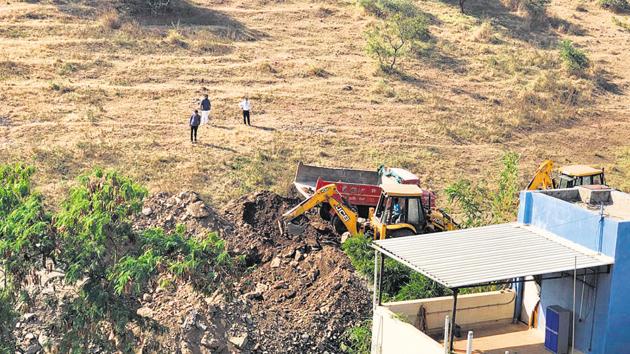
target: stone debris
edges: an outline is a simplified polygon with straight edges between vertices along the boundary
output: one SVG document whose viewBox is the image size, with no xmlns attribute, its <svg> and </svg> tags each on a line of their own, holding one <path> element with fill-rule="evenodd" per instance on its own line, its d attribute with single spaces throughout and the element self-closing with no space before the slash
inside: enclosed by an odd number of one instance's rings
<svg viewBox="0 0 630 354">
<path fill-rule="evenodd" d="M 158 334 L 134 324 L 128 326 L 133 334 L 135 352 L 228 353 L 339 353 L 342 334 L 345 329 L 367 318 L 370 312 L 370 296 L 364 280 L 358 277 L 344 253 L 340 250 L 338 237 L 326 224 L 310 223 L 302 235 L 282 235 L 277 227 L 277 221 L 281 214 L 299 201 L 267 192 L 253 194 L 228 203 L 220 211 L 206 205 L 197 193 L 187 191 L 174 195 L 159 192 L 146 199 L 142 211 L 134 218 L 134 228 L 162 227 L 167 232 L 173 232 L 178 223 L 183 223 L 190 238 L 216 231 L 224 238 L 231 255 L 244 255 L 245 261 L 242 271 L 229 287 L 222 287 L 211 294 L 204 294 L 186 283 L 163 287 L 155 285 L 135 299 L 137 315 L 150 321 L 164 331 Z M 60 308 L 77 296 L 76 289 L 63 283 L 64 274 L 54 269 L 38 275 L 41 283 L 28 291 L 34 305 L 22 304 L 20 318 L 13 333 L 19 345 L 19 350 L 25 353 L 59 352 L 60 338 L 50 334 L 60 319 Z M 88 352 L 109 352 L 97 343 L 87 343 Z M 115 343 L 120 340 L 112 332 L 109 339 Z"/>
<path fill-rule="evenodd" d="M 248 335 L 247 333 L 240 333 L 240 334 L 228 337 L 228 341 L 233 344 L 237 347 L 239 348 L 243 348 L 247 345 Z"/>
</svg>

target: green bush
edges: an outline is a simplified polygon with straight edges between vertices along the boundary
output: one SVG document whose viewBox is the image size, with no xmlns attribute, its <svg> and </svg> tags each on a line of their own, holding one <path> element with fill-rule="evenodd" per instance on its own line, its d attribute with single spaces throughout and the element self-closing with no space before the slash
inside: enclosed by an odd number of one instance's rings
<svg viewBox="0 0 630 354">
<path fill-rule="evenodd" d="M 344 332 L 342 339 L 341 348 L 344 353 L 355 354 L 366 354 L 370 353 L 371 345 L 371 331 L 372 323 L 369 319 L 359 325 L 347 328 Z"/>
<path fill-rule="evenodd" d="M 398 262 L 390 258 L 385 258 L 381 287 L 384 301 L 399 301 L 431 297 L 435 296 L 433 289 L 440 287 L 443 293 L 449 292 L 445 288 L 420 274 L 415 272 Z M 349 258 L 357 271 L 372 281 L 374 277 L 374 251 L 370 246 L 371 240 L 361 235 L 356 237 L 352 237 L 348 239 L 343 243 L 342 248 Z M 419 291 L 424 288 L 426 292 Z"/>
<path fill-rule="evenodd" d="M 215 289 L 217 285 L 228 277 L 233 269 L 234 263 L 232 258 L 228 253 L 224 241 L 215 233 L 211 233 L 199 239 L 185 237 L 185 228 L 182 224 L 178 226 L 173 234 L 167 234 L 161 229 L 157 228 L 147 230 L 138 236 L 138 251 L 133 255 L 128 255 L 120 259 L 109 274 L 108 279 L 114 282 L 114 289 L 117 294 L 127 293 L 138 294 L 144 285 L 162 269 L 162 275 L 168 274 L 175 278 L 188 280 L 195 286 L 204 291 L 209 292 Z"/>
<path fill-rule="evenodd" d="M 42 259 L 52 250 L 52 239 L 49 226 L 50 218 L 44 211 L 41 195 L 31 192 L 31 179 L 34 169 L 20 164 L 14 165 L 0 165 L 0 253 L 2 257 L 0 261 L 4 269 L 4 288 L 19 290 L 27 275 L 36 267 L 41 264 Z"/>
<path fill-rule="evenodd" d="M 569 71 L 573 73 L 580 73 L 589 66 L 589 61 L 586 55 L 581 49 L 575 48 L 572 42 L 568 40 L 564 40 L 559 43 L 560 52 L 560 56 Z"/>
<path fill-rule="evenodd" d="M 32 192 L 30 178 L 34 172 L 33 168 L 19 165 L 0 165 L 0 260 L 4 270 L 4 285 L 0 294 L 0 353 L 15 344 L 9 333 L 1 330 L 15 318 L 12 310 L 18 290 L 32 271 L 41 269 L 47 257 L 53 258 L 60 269 L 65 272 L 65 280 L 71 284 L 77 284 L 78 295 L 63 304 L 60 313 L 60 323 L 53 328 L 63 339 L 60 345 L 63 352 L 80 352 L 86 343 L 95 343 L 107 351 L 131 351 L 135 338 L 128 325 L 132 321 L 136 324 L 145 325 L 147 321 L 136 315 L 137 302 L 132 299 L 149 286 L 154 286 L 160 277 L 172 280 L 186 280 L 199 290 L 206 292 L 213 291 L 235 272 L 234 261 L 227 251 L 224 241 L 215 233 L 194 238 L 186 236 L 185 227 L 179 225 L 171 235 L 160 229 L 133 230 L 130 218 L 141 209 L 146 190 L 138 184 L 114 171 L 96 170 L 79 178 L 78 185 L 73 188 L 54 217 L 45 212 L 40 195 Z M 117 340 L 111 341 L 108 327 L 112 329 Z"/>
<path fill-rule="evenodd" d="M 600 6 L 606 9 L 608 9 L 614 12 L 624 12 L 630 10 L 630 5 L 627 0 L 599 0 L 599 2 Z"/>
<path fill-rule="evenodd" d="M 69 196 L 63 203 L 61 209 L 55 216 L 55 228 L 59 230 L 58 239 L 57 258 L 64 263 L 66 270 L 66 280 L 72 284 L 85 277 L 95 282 L 106 274 L 108 269 L 127 253 L 133 242 L 135 237 L 131 227 L 131 216 L 141 210 L 143 197 L 147 194 L 146 190 L 129 179 L 113 171 L 104 171 L 97 169 L 93 173 L 79 177 L 79 185 L 72 189 Z"/>
</svg>

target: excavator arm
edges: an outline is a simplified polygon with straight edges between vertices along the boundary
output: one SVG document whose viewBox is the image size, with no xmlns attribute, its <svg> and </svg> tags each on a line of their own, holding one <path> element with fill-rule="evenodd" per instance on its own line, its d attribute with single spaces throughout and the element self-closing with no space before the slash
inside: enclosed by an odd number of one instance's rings
<svg viewBox="0 0 630 354">
<path fill-rule="evenodd" d="M 555 184 L 552 178 L 553 164 L 553 160 L 544 160 L 538 168 L 533 178 L 529 184 L 526 189 L 529 190 L 539 190 L 550 189 L 555 188 Z"/>
<path fill-rule="evenodd" d="M 353 235 L 358 233 L 357 223 L 358 215 L 340 200 L 343 200 L 340 195 L 335 184 L 329 184 L 322 187 L 318 190 L 310 197 L 305 200 L 282 215 L 279 225 L 283 233 L 287 232 L 292 233 L 301 233 L 300 226 L 292 223 L 293 220 L 322 204 L 327 203 L 331 206 L 331 210 L 337 215 L 339 219 L 345 226 L 348 231 Z"/>
</svg>

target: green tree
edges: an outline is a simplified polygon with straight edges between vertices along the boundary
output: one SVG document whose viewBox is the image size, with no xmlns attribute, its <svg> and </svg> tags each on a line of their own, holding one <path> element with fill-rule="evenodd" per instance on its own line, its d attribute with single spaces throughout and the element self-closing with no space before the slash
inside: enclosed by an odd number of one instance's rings
<svg viewBox="0 0 630 354">
<path fill-rule="evenodd" d="M 15 342 L 11 332 L 14 327 L 17 315 L 14 309 L 16 295 L 29 274 L 44 264 L 46 257 L 52 249 L 52 240 L 49 235 L 50 227 L 50 216 L 44 212 L 41 195 L 32 192 L 31 185 L 31 178 L 34 172 L 34 168 L 19 164 L 0 165 L 0 263 L 2 267 L 2 283 L 0 287 L 0 352 L 15 352 Z"/>
<path fill-rule="evenodd" d="M 422 16 L 417 16 L 409 17 L 400 13 L 396 13 L 388 17 L 383 21 L 378 22 L 366 31 L 367 46 L 366 50 L 368 54 L 378 60 L 380 66 L 384 71 L 389 72 L 394 71 L 401 58 L 408 53 L 410 48 L 416 43 L 427 39 L 429 33 L 426 19 Z"/>
<path fill-rule="evenodd" d="M 113 171 L 104 171 L 97 169 L 91 174 L 79 177 L 79 185 L 72 189 L 68 198 L 63 202 L 61 210 L 55 215 L 55 226 L 58 231 L 57 259 L 65 265 L 67 282 L 74 283 L 85 278 L 90 284 L 101 283 L 104 287 L 108 286 L 105 277 L 108 269 L 127 253 L 135 238 L 131 223 L 131 216 L 141 209 L 143 197 L 147 194 L 146 190 L 129 179 Z"/>
<path fill-rule="evenodd" d="M 445 190 L 449 202 L 455 204 L 462 213 L 465 218 L 459 224 L 464 227 L 474 227 L 509 221 L 515 219 L 518 202 L 518 193 L 520 189 L 518 177 L 518 163 L 520 156 L 513 152 L 508 152 L 503 155 L 502 160 L 503 167 L 498 179 L 496 188 L 489 189 L 481 183 L 474 183 L 469 180 L 465 179 L 460 180 L 448 186 Z"/>
<path fill-rule="evenodd" d="M 518 168 L 518 164 L 520 157 L 517 153 L 509 152 L 502 157 L 503 168 L 499 177 L 497 189 L 492 195 L 492 201 L 491 210 L 493 223 L 505 222 L 514 219 L 518 204 L 518 194 L 521 189 L 519 183 Z"/>
<path fill-rule="evenodd" d="M 448 289 L 418 273 L 390 258 L 386 258 L 384 264 L 381 288 L 385 301 L 392 300 L 398 301 L 439 296 L 435 294 L 443 294 L 448 293 Z M 361 235 L 360 236 L 348 238 L 342 245 L 343 250 L 347 254 L 356 270 L 361 274 L 367 277 L 369 281 L 372 281 L 374 276 L 374 251 L 370 246 L 371 240 Z"/>
</svg>

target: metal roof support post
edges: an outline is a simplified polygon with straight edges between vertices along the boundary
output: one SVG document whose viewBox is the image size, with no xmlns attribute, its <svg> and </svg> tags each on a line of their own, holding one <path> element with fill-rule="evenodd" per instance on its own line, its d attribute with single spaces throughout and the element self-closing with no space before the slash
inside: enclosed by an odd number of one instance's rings
<svg viewBox="0 0 630 354">
<path fill-rule="evenodd" d="M 376 310 L 377 307 L 381 305 L 381 301 L 382 297 L 381 292 L 383 259 L 382 253 L 375 249 L 374 272 L 373 295 L 373 310 Z"/>
<path fill-rule="evenodd" d="M 454 340 L 455 330 L 456 320 L 457 302 L 459 290 L 459 288 L 454 288 L 452 289 L 453 293 L 453 306 L 451 320 L 450 331 L 450 351 L 453 352 L 454 348 Z"/>
<path fill-rule="evenodd" d="M 379 296 L 378 301 L 378 306 L 381 306 L 382 302 L 382 278 L 384 267 L 385 256 L 381 253 L 379 253 L 380 255 L 379 277 L 378 280 L 378 292 Z"/>
<path fill-rule="evenodd" d="M 516 303 L 514 309 L 512 324 L 516 324 L 520 320 L 520 316 L 522 311 L 523 297 L 524 297 L 525 277 L 521 277 L 516 279 L 515 277 L 513 285 L 516 289 Z"/>
</svg>

